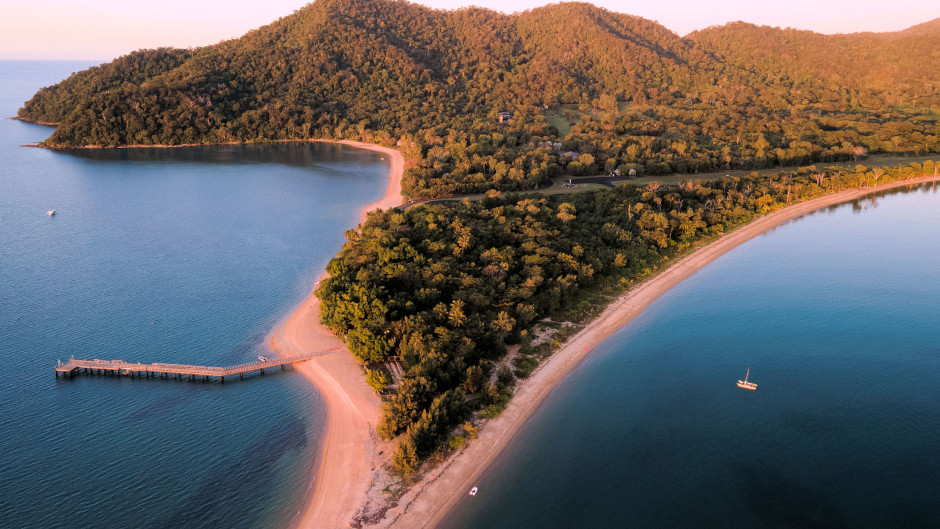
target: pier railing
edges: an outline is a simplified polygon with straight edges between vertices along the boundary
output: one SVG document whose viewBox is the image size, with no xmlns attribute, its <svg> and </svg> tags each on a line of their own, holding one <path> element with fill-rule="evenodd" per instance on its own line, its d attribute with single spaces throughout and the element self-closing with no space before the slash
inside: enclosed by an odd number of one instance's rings
<svg viewBox="0 0 940 529">
<path fill-rule="evenodd" d="M 264 375 L 264 370 L 279 367 L 283 370 L 287 365 L 308 360 L 339 351 L 341 346 L 326 350 L 285 358 L 275 358 L 244 363 L 231 366 L 209 366 L 167 363 L 142 363 L 126 362 L 122 360 L 83 359 L 69 358 L 66 362 L 59 361 L 55 369 L 56 378 L 60 374 L 69 377 L 79 374 L 123 375 L 133 377 L 167 377 L 181 378 L 186 377 L 193 381 L 200 379 L 207 381 L 213 376 L 224 382 L 226 376 L 238 375 L 243 379 L 245 374 L 257 371 Z"/>
</svg>

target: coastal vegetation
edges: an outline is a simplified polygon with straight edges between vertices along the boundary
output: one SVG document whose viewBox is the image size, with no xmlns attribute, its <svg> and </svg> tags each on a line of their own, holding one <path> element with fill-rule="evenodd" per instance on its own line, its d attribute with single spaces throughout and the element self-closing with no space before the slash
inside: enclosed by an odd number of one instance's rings
<svg viewBox="0 0 940 529">
<path fill-rule="evenodd" d="M 321 282 L 316 294 L 322 301 L 322 322 L 345 339 L 351 352 L 366 365 L 379 365 L 390 356 L 398 356 L 404 371 L 396 392 L 387 398 L 378 432 L 387 439 L 402 436 L 392 463 L 405 474 L 413 472 L 424 458 L 450 447 L 449 435 L 475 410 L 484 418 L 498 414 L 512 395 L 513 376 L 500 361 L 510 344 L 522 344 L 515 375 L 524 377 L 538 362 L 528 337 L 533 325 L 558 316 L 579 320 L 593 315 L 596 308 L 693 247 L 784 206 L 836 192 L 937 173 L 938 167 L 931 161 L 890 168 L 807 167 L 791 172 L 723 178 L 715 182 L 690 181 L 677 185 L 622 186 L 614 189 L 559 196 L 492 193 L 482 200 L 381 211 L 371 214 L 359 230 L 350 230 L 341 252 L 327 267 L 331 277 Z"/>
<path fill-rule="evenodd" d="M 940 152 L 940 82 L 940 19 L 892 34 L 826 35 L 739 23 L 710 28 L 681 37 L 654 22 L 581 3 L 554 4 L 511 16 L 478 8 L 444 11 L 393 0 L 318 0 L 291 15 L 235 39 L 200 48 L 143 50 L 76 74 L 37 93 L 18 113 L 20 119 L 59 125 L 43 145 L 54 148 L 171 145 L 346 138 L 400 148 L 410 163 L 403 180 L 404 194 L 416 199 L 480 193 L 482 198 L 374 212 L 347 240 L 318 289 L 324 323 L 341 337 L 367 370 L 366 381 L 379 393 L 394 383 L 377 430 L 384 439 L 400 438 L 391 462 L 402 474 L 413 474 L 427 456 L 462 446 L 477 433 L 471 418 L 496 416 L 512 396 L 514 381 L 532 373 L 546 344 L 536 345 L 532 329 L 555 321 L 583 321 L 606 302 L 693 247 L 782 206 L 830 193 L 937 172 L 934 162 L 881 169 L 824 166 L 829 163 L 862 160 L 870 154 L 927 155 Z M 554 196 L 530 193 L 556 177 L 600 174 L 641 175 L 688 174 L 690 179 L 678 185 L 652 184 Z M 802 165 L 802 169 L 698 182 L 694 175 L 715 171 L 766 169 Z M 392 356 L 404 373 L 395 381 L 385 366 Z M 510 346 L 515 360 L 504 361 Z"/>
<path fill-rule="evenodd" d="M 931 73 L 940 70 L 940 20 L 899 32 L 884 34 L 826 35 L 739 23 L 705 29 L 682 38 L 654 22 L 581 3 L 554 4 L 511 16 L 478 8 L 444 11 L 391 0 L 319 0 L 286 17 L 236 39 L 192 50 L 163 49 L 138 51 L 39 91 L 19 112 L 20 119 L 60 124 L 45 145 L 56 147 L 189 144 L 310 139 L 348 139 L 398 146 L 412 163 L 402 186 L 412 198 L 535 189 L 554 176 L 636 171 L 640 175 L 683 174 L 857 160 L 871 153 L 926 154 L 940 151 L 937 108 L 940 104 L 940 85 Z"/>
</svg>

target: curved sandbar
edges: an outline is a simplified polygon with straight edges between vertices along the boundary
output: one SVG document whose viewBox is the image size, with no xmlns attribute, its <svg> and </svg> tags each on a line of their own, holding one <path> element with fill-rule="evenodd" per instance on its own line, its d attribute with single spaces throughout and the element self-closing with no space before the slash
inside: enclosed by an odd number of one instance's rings
<svg viewBox="0 0 940 529">
<path fill-rule="evenodd" d="M 318 467 L 313 473 L 313 491 L 302 511 L 298 527 L 314 529 L 346 528 L 365 500 L 375 467 L 379 464 L 377 453 L 388 448 L 374 432 L 381 414 L 380 399 L 366 383 L 360 366 L 338 337 L 320 323 L 320 300 L 312 294 L 282 323 L 271 334 L 268 342 L 274 351 L 283 356 L 296 355 L 341 346 L 343 351 L 295 365 L 295 369 L 312 382 L 323 397 L 327 408 L 327 430 L 323 438 Z M 389 156 L 391 163 L 389 179 L 385 195 L 379 200 L 364 207 L 361 218 L 376 208 L 387 209 L 401 204 L 401 179 L 403 174 L 404 158 L 397 150 L 359 142 L 341 141 L 336 143 L 377 151 Z"/>
<path fill-rule="evenodd" d="M 789 206 L 759 218 L 676 261 L 657 275 L 627 292 L 611 303 L 599 317 L 567 341 L 526 380 L 517 387 L 516 394 L 502 414 L 486 423 L 479 437 L 428 475 L 401 498 L 397 507 L 388 511 L 386 518 L 375 527 L 402 529 L 429 529 L 437 526 L 460 498 L 464 498 L 482 473 L 509 444 L 525 422 L 536 410 L 551 390 L 600 342 L 629 322 L 666 291 L 733 248 L 787 221 L 824 207 L 854 200 L 878 191 L 940 180 L 934 176 L 895 182 L 879 186 L 841 192 Z"/>
</svg>

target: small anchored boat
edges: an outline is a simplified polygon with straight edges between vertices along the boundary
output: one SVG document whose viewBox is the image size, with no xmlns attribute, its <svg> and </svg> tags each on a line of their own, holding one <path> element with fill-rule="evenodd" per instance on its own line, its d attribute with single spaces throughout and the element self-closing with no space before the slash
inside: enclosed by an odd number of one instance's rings
<svg viewBox="0 0 940 529">
<path fill-rule="evenodd" d="M 271 360 L 267 357 L 263 356 L 259 356 L 257 357 L 260 362 L 268 362 Z"/>
<path fill-rule="evenodd" d="M 471 496 L 475 496 L 477 494 L 478 490 L 478 488 L 477 487 L 473 487 L 470 491 L 469 493 Z"/>
<path fill-rule="evenodd" d="M 757 390 L 757 384 L 752 382 L 748 382 L 749 374 L 749 369 L 748 369 L 744 380 L 737 380 L 737 387 L 744 389 L 751 390 Z"/>
<path fill-rule="evenodd" d="M 54 209 L 50 209 L 52 210 L 47 211 L 47 215 L 50 217 L 54 216 L 56 214 L 56 210 Z"/>
</svg>

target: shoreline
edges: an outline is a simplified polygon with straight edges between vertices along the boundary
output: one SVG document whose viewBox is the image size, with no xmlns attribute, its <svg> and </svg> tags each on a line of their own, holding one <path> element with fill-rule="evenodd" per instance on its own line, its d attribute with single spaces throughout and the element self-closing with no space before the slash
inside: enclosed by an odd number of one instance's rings
<svg viewBox="0 0 940 529">
<path fill-rule="evenodd" d="M 589 322 L 586 327 L 570 338 L 551 356 L 539 365 L 531 376 L 517 385 L 515 395 L 504 412 L 484 425 L 478 438 L 431 471 L 399 499 L 397 506 L 388 510 L 386 518 L 373 527 L 385 529 L 431 529 L 437 527 L 513 439 L 558 383 L 587 356 L 591 349 L 630 322 L 664 293 L 735 247 L 796 218 L 823 208 L 859 199 L 876 192 L 902 187 L 940 181 L 940 176 L 927 176 L 855 190 L 849 190 L 791 205 L 756 219 L 670 263 L 656 275 L 622 294 L 607 306 L 600 316 Z"/>
<path fill-rule="evenodd" d="M 165 144 L 137 144 L 108 146 L 91 144 L 80 146 L 58 145 L 47 145 L 40 142 L 35 144 L 21 145 L 21 147 L 30 147 L 41 148 L 56 151 L 81 150 L 110 150 L 133 149 L 171 149 L 195 147 L 205 147 L 243 145 L 260 145 L 284 143 L 314 143 L 318 142 L 348 145 L 354 147 L 386 153 L 389 151 L 401 154 L 396 149 L 380 145 L 345 139 L 341 140 L 314 138 L 304 139 L 284 139 L 249 141 L 235 141 L 199 143 Z M 12 117 L 8 119 L 41 126 L 57 127 L 59 123 L 52 123 L 38 122 L 16 117 Z"/>
<path fill-rule="evenodd" d="M 320 301 L 312 291 L 267 337 L 269 347 L 278 355 L 289 356 L 336 347 L 343 348 L 336 354 L 330 354 L 294 365 L 295 369 L 314 385 L 325 401 L 327 410 L 327 427 L 322 439 L 318 462 L 311 475 L 312 492 L 301 508 L 301 515 L 295 525 L 298 529 L 346 528 L 364 503 L 382 452 L 389 455 L 391 444 L 380 440 L 374 429 L 381 415 L 381 399 L 367 384 L 361 368 L 340 339 L 320 323 Z M 352 141 L 308 140 L 341 144 L 383 153 L 391 159 L 388 183 L 383 197 L 363 207 L 360 222 L 373 210 L 395 207 L 402 203 L 401 184 L 404 167 L 404 156 L 395 149 Z M 319 278 L 327 277 L 325 271 Z"/>
</svg>

